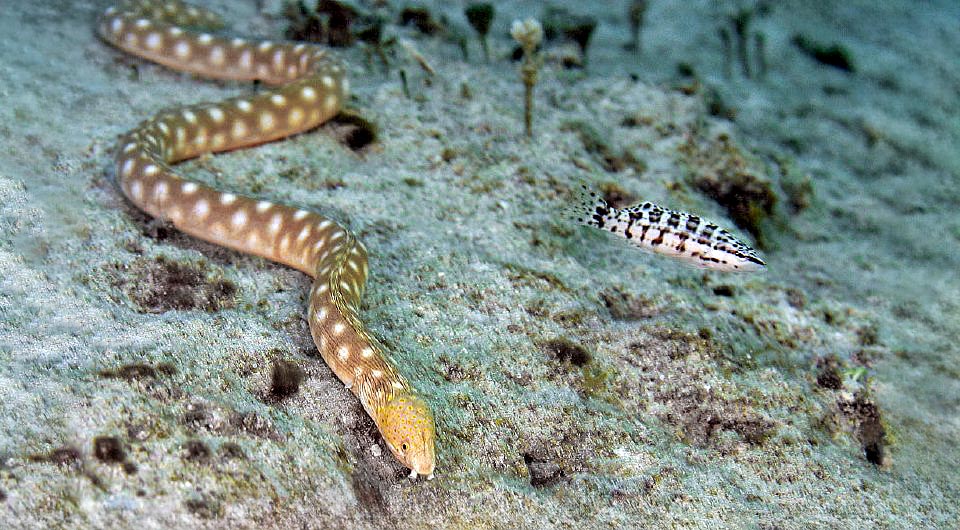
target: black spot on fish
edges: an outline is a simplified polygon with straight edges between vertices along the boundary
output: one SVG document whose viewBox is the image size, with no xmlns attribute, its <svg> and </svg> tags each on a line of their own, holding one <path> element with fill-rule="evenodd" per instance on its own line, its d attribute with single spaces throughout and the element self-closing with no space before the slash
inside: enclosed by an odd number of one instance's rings
<svg viewBox="0 0 960 530">
<path fill-rule="evenodd" d="M 664 235 L 670 231 L 664 230 L 660 230 L 660 232 L 656 238 L 651 241 L 651 245 L 656 246 L 662 245 L 663 241 Z"/>
<path fill-rule="evenodd" d="M 680 216 L 679 212 L 671 212 L 670 216 L 667 221 L 668 226 L 675 229 L 679 228 Z"/>
</svg>

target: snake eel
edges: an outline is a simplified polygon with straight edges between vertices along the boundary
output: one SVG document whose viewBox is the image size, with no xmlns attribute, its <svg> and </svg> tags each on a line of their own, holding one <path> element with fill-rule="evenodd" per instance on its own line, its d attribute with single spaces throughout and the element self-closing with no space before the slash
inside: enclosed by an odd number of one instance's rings
<svg viewBox="0 0 960 530">
<path fill-rule="evenodd" d="M 722 228 L 698 216 L 689 213 L 671 210 L 646 201 L 628 208 L 615 208 L 595 192 L 584 188 L 579 204 L 573 208 L 572 214 L 577 222 L 619 235 L 638 248 L 677 259 L 697 267 L 728 272 L 751 272 L 765 269 L 765 264 L 753 249 Z"/>
<path fill-rule="evenodd" d="M 340 380 L 357 396 L 395 457 L 410 470 L 411 479 L 423 474 L 431 479 L 435 468 L 435 423 L 429 406 L 405 379 L 359 318 L 359 308 L 368 271 L 367 252 L 363 244 L 338 223 L 309 211 L 214 189 L 176 174 L 170 165 L 209 152 L 220 152 L 268 142 L 313 128 L 337 114 L 349 90 L 343 67 L 322 48 L 309 44 L 233 38 L 206 33 L 222 26 L 218 15 L 177 0 L 132 0 L 105 10 L 98 22 L 98 33 L 107 43 L 129 53 L 172 68 L 219 79 L 259 80 L 272 87 L 260 93 L 164 111 L 145 121 L 121 138 L 115 161 L 118 183 L 125 196 L 140 209 L 194 237 L 291 266 L 315 278 L 309 296 L 308 323 L 321 356 Z"/>
</svg>

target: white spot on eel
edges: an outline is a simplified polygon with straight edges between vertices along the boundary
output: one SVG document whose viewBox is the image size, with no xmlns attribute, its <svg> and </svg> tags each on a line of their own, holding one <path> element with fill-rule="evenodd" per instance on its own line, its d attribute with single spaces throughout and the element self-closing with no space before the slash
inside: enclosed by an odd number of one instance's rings
<svg viewBox="0 0 960 530">
<path fill-rule="evenodd" d="M 198 219 L 202 219 L 206 217 L 210 210 L 208 201 L 201 199 L 194 204 L 194 213 Z"/>
<path fill-rule="evenodd" d="M 162 43 L 162 39 L 160 33 L 150 33 L 145 40 L 145 44 L 147 48 L 153 51 L 157 50 L 161 47 Z"/>
<path fill-rule="evenodd" d="M 189 57 L 191 51 L 189 42 L 183 41 L 179 41 L 174 47 L 174 52 L 177 57 L 181 59 L 185 59 Z"/>
<path fill-rule="evenodd" d="M 246 225 L 247 221 L 247 213 L 243 210 L 238 210 L 232 215 L 231 221 L 234 227 L 240 228 Z"/>
</svg>

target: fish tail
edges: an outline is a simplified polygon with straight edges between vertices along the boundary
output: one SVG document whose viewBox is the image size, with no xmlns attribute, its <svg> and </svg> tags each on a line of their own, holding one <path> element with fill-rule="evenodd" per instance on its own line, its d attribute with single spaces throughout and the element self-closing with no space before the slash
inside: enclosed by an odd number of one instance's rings
<svg viewBox="0 0 960 530">
<path fill-rule="evenodd" d="M 605 228 L 610 219 L 616 216 L 616 208 L 612 207 L 599 193 L 585 185 L 581 185 L 574 199 L 566 210 L 567 216 L 577 223 L 598 228 Z"/>
</svg>

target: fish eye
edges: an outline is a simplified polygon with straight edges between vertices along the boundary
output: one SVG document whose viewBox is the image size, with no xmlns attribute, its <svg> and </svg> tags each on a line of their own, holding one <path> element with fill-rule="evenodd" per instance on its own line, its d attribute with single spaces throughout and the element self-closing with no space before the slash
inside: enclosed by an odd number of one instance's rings
<svg viewBox="0 0 960 530">
<path fill-rule="evenodd" d="M 408 444 L 406 443 L 402 443 L 401 448 L 404 452 L 405 451 L 408 449 Z"/>
</svg>

